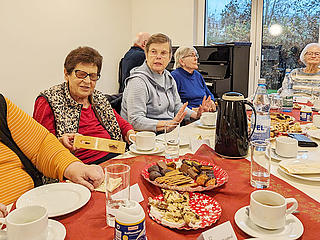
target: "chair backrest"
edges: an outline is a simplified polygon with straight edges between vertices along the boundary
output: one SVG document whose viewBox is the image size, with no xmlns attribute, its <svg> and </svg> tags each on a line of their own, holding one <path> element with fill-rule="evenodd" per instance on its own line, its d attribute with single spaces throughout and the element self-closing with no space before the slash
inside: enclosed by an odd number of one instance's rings
<svg viewBox="0 0 320 240">
<path fill-rule="evenodd" d="M 113 109 L 115 109 L 118 114 L 120 114 L 121 110 L 122 96 L 123 94 L 122 93 L 118 93 L 118 94 L 111 95 L 107 95 L 108 100 L 110 103 Z"/>
<path fill-rule="evenodd" d="M 118 78 L 119 88 L 118 92 L 121 93 L 124 91 L 124 79 L 122 79 L 122 67 L 123 59 L 122 57 L 119 63 L 118 74 Z"/>
</svg>

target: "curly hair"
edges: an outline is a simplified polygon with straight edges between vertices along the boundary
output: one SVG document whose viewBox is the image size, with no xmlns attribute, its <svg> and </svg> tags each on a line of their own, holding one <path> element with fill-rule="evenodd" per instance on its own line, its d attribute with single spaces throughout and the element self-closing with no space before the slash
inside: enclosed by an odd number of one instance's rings
<svg viewBox="0 0 320 240">
<path fill-rule="evenodd" d="M 92 64 L 96 65 L 98 69 L 99 74 L 101 70 L 103 57 L 100 55 L 98 51 L 90 47 L 85 46 L 83 47 L 78 47 L 78 48 L 71 51 L 67 56 L 65 60 L 64 67 L 69 75 L 70 75 L 75 68 L 77 64 L 82 63 L 88 64 Z"/>
</svg>

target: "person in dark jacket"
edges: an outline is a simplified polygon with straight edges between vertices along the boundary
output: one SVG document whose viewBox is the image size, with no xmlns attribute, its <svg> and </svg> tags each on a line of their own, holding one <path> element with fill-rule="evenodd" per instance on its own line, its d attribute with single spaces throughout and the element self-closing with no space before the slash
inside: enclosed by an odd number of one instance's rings
<svg viewBox="0 0 320 240">
<path fill-rule="evenodd" d="M 124 56 L 120 64 L 121 72 L 121 76 L 119 73 L 119 93 L 123 93 L 125 87 L 124 82 L 127 77 L 129 77 L 131 69 L 132 69 L 139 66 L 143 63 L 145 59 L 145 55 L 144 50 L 147 42 L 150 36 L 150 34 L 146 32 L 141 32 L 137 34 L 136 39 L 134 42 L 134 44 Z"/>
</svg>

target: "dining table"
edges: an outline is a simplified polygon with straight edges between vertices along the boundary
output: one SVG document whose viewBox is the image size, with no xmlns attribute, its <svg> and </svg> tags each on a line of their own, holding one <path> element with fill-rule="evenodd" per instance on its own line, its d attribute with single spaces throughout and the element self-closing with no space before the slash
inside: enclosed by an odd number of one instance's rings
<svg viewBox="0 0 320 240">
<path fill-rule="evenodd" d="M 196 150 L 191 150 L 190 144 L 185 144 L 180 147 L 180 159 L 194 159 L 206 162 L 209 164 L 217 165 L 227 172 L 228 176 L 227 181 L 221 186 L 202 193 L 214 198 L 220 205 L 222 209 L 222 213 L 219 219 L 213 225 L 200 229 L 192 230 L 180 230 L 167 227 L 160 224 L 153 220 L 148 213 L 148 198 L 157 196 L 161 194 L 161 189 L 145 180 L 141 174 L 142 171 L 147 165 L 164 159 L 164 153 L 160 153 L 155 155 L 143 155 L 135 154 L 129 151 L 115 158 L 101 164 L 102 168 L 113 163 L 119 163 L 128 164 L 131 168 L 130 184 L 133 185 L 137 183 L 142 193 L 144 200 L 140 203 L 145 212 L 146 234 L 148 240 L 179 239 L 197 239 L 203 232 L 230 220 L 233 229 L 238 239 L 246 239 L 251 237 L 240 229 L 235 222 L 235 213 L 242 207 L 249 205 L 250 193 L 258 189 L 253 188 L 250 184 L 250 154 L 246 157 L 239 159 L 229 159 L 223 158 L 217 155 L 214 150 L 215 132 L 215 128 L 209 128 L 201 127 L 197 121 L 180 128 L 180 137 L 191 142 L 195 139 L 208 139 L 208 144 L 203 144 Z M 287 198 L 293 197 L 299 202 L 298 211 L 295 215 L 302 223 L 304 228 L 303 235 L 298 239 L 319 239 L 320 233 L 320 181 L 309 181 L 292 177 L 279 170 L 279 162 L 272 159 L 271 164 L 270 190 L 277 192 Z M 106 221 L 106 198 L 104 192 L 93 191 L 90 199 L 86 205 L 76 211 L 63 216 L 53 218 L 65 226 L 67 234 L 65 239 L 69 240 L 102 239 L 114 239 L 114 228 L 107 226 Z M 308 150 L 320 155 L 320 147 L 309 149 Z M 290 115 L 297 117 L 298 113 L 295 109 Z M 319 139 L 312 139 L 319 144 Z"/>
</svg>

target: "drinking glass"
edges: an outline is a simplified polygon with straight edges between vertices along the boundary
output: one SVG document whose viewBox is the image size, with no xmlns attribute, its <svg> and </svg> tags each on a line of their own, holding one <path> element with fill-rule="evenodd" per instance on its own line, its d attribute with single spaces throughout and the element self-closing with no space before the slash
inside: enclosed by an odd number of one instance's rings
<svg viewBox="0 0 320 240">
<path fill-rule="evenodd" d="M 179 158 L 179 154 L 180 134 L 180 123 L 178 122 L 169 122 L 165 124 L 165 155 L 166 159 L 177 159 Z"/>
<path fill-rule="evenodd" d="M 280 95 L 276 93 L 273 93 L 269 95 L 270 101 L 270 107 L 271 109 L 275 109 L 280 110 L 282 106 L 282 99 Z"/>
<path fill-rule="evenodd" d="M 256 140 L 251 142 L 251 162 L 250 181 L 251 185 L 256 188 L 261 189 L 268 188 L 270 184 L 270 167 L 271 163 L 270 152 L 270 142 L 267 140 Z"/>
<path fill-rule="evenodd" d="M 105 172 L 106 194 L 106 221 L 109 226 L 114 227 L 115 223 L 115 216 L 118 209 L 122 206 L 126 206 L 130 197 L 130 166 L 123 164 L 112 164 L 105 167 Z"/>
</svg>

